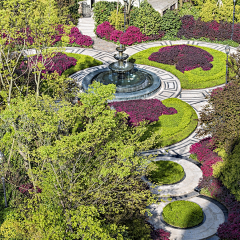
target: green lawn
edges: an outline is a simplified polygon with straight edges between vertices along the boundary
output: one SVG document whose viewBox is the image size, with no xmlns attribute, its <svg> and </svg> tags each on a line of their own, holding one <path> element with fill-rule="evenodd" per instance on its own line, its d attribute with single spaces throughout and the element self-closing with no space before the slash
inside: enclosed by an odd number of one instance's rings
<svg viewBox="0 0 240 240">
<path fill-rule="evenodd" d="M 206 71 L 202 70 L 202 68 L 197 68 L 190 71 L 186 71 L 183 73 L 176 69 L 174 65 L 163 64 L 148 60 L 148 57 L 153 53 L 166 46 L 161 46 L 157 47 L 154 47 L 144 50 L 133 55 L 128 60 L 137 64 L 142 64 L 152 66 L 163 69 L 170 72 L 176 76 L 180 80 L 182 89 L 198 89 L 216 86 L 225 83 L 226 65 L 226 54 L 216 50 L 209 48 L 205 47 L 193 46 L 198 47 L 208 52 L 212 55 L 214 60 L 211 62 L 213 66 L 210 70 Z"/>
<path fill-rule="evenodd" d="M 180 181 L 184 176 L 185 173 L 184 172 L 183 167 L 179 164 L 172 161 L 165 161 L 161 160 L 159 161 L 154 161 L 150 163 L 148 167 L 149 169 L 154 168 L 147 174 L 147 178 L 152 182 L 156 184 L 173 184 Z"/>
<path fill-rule="evenodd" d="M 197 122 L 198 117 L 194 109 L 190 105 L 183 101 L 179 99 L 175 98 L 170 98 L 162 101 L 163 104 L 168 107 L 172 107 L 176 109 L 178 113 L 171 115 L 163 115 L 159 117 L 159 121 L 148 126 L 148 132 L 143 136 L 142 140 L 144 140 L 152 134 L 152 132 L 157 132 L 158 135 L 157 142 L 154 148 L 158 148 L 170 145 L 178 142 L 184 139 L 190 135 L 194 131 L 197 126 L 198 120 Z"/>
</svg>

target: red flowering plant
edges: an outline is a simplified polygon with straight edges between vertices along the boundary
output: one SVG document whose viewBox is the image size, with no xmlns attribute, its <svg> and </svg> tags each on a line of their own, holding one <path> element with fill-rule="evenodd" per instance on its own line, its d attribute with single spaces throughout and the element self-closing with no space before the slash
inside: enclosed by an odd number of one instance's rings
<svg viewBox="0 0 240 240">
<path fill-rule="evenodd" d="M 170 239 L 170 235 L 171 233 L 163 229 L 156 229 L 158 230 L 153 230 L 151 233 L 151 238 L 154 240 L 168 240 Z"/>
<path fill-rule="evenodd" d="M 145 100 L 139 99 L 141 100 L 133 100 L 109 103 L 109 105 L 114 107 L 117 112 L 125 111 L 128 115 L 129 114 L 128 124 L 131 126 L 136 126 L 141 122 L 145 120 L 149 123 L 154 122 L 159 120 L 159 116 L 164 115 L 171 115 L 177 113 L 177 110 L 171 107 L 167 107 L 163 105 L 161 101 L 157 99 L 143 99 Z"/>
<path fill-rule="evenodd" d="M 29 194 L 34 192 L 39 193 L 43 192 L 42 191 L 42 189 L 40 189 L 40 188 L 36 186 L 36 189 L 34 189 L 33 183 L 28 183 L 20 185 L 20 187 L 18 189 L 20 192 L 26 196 L 29 196 Z"/>
<path fill-rule="evenodd" d="M 183 45 L 175 45 L 173 46 L 169 46 L 159 49 L 159 51 L 151 54 L 148 59 L 151 61 L 159 62 L 160 63 L 172 65 L 176 65 L 176 69 L 184 73 L 184 71 L 189 71 L 196 68 L 200 67 L 205 71 L 209 70 L 214 66 L 209 62 L 213 61 L 213 57 L 211 54 L 204 50 L 193 46 Z"/>
</svg>

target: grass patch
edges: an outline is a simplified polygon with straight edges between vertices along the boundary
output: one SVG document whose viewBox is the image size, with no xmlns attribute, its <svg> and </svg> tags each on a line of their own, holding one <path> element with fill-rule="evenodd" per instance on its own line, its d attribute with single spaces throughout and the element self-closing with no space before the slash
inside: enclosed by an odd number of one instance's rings
<svg viewBox="0 0 240 240">
<path fill-rule="evenodd" d="M 62 75 L 66 75 L 64 76 L 70 75 L 74 73 L 87 68 L 96 66 L 104 64 L 102 62 L 90 56 L 86 55 L 72 53 L 62 52 L 65 54 L 69 57 L 72 57 L 76 59 L 77 61 L 76 65 L 74 66 L 73 66 L 65 71 L 64 71 Z"/>
<path fill-rule="evenodd" d="M 162 214 L 164 221 L 173 226 L 181 228 L 186 228 L 196 226 L 202 222 L 204 218 L 203 211 L 201 207 L 197 204 L 193 202 L 187 201 L 174 201 L 165 206 L 163 210 Z"/>
<path fill-rule="evenodd" d="M 212 62 L 213 66 L 210 70 L 206 71 L 202 70 L 202 68 L 197 68 L 190 71 L 186 71 L 183 73 L 176 69 L 175 66 L 166 64 L 159 63 L 152 61 L 148 60 L 148 58 L 153 52 L 157 52 L 160 49 L 167 46 L 161 46 L 157 47 L 154 47 L 144 50 L 133 55 L 128 60 L 137 64 L 142 64 L 152 66 L 163 69 L 170 72 L 176 76 L 180 80 L 182 89 L 197 89 L 211 87 L 219 85 L 225 83 L 226 65 L 226 54 L 216 50 L 209 48 L 205 47 L 193 46 L 205 50 L 210 53 L 214 57 Z"/>
<path fill-rule="evenodd" d="M 174 98 L 170 98 L 162 101 L 162 103 L 167 107 L 172 107 L 176 109 L 178 113 L 171 115 L 163 115 L 159 117 L 159 121 L 148 125 L 148 129 L 146 133 L 141 140 L 145 140 L 153 134 L 151 133 L 157 133 L 158 136 L 156 140 L 157 141 L 153 148 L 158 148 L 168 146 L 176 143 L 184 139 L 190 135 L 194 131 L 197 126 L 198 121 L 197 120 L 198 118 L 196 113 L 192 107 L 188 104 L 180 99 Z"/>
<path fill-rule="evenodd" d="M 148 168 L 154 168 L 154 170 L 150 170 L 150 171 L 147 175 L 147 177 L 150 181 L 155 183 L 158 184 L 172 184 L 180 181 L 184 176 L 184 171 L 182 166 L 181 165 L 171 161 L 154 161 L 150 163 Z"/>
</svg>

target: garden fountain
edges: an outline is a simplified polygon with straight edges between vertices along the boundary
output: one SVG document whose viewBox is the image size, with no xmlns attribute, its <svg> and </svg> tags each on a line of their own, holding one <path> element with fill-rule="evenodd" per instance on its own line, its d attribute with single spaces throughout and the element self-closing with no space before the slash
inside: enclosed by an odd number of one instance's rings
<svg viewBox="0 0 240 240">
<path fill-rule="evenodd" d="M 83 90 L 86 91 L 88 87 L 93 81 L 97 81 L 102 83 L 106 85 L 109 84 L 116 84 L 116 89 L 115 100 L 130 100 L 144 98 L 148 97 L 152 95 L 157 92 L 161 85 L 160 78 L 154 73 L 137 66 L 130 62 L 127 62 L 128 54 L 122 53 L 127 49 L 122 45 L 119 46 L 121 47 L 117 47 L 118 54 L 114 54 L 114 58 L 119 61 L 112 63 L 106 68 L 94 71 L 89 74 L 83 79 L 82 84 Z"/>
</svg>

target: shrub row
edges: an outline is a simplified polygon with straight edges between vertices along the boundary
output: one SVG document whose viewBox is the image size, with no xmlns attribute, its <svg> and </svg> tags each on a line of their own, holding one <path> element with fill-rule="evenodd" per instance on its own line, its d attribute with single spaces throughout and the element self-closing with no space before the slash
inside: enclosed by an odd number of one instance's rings
<svg viewBox="0 0 240 240">
<path fill-rule="evenodd" d="M 169 115 L 176 114 L 177 110 L 171 107 L 169 108 L 163 105 L 161 101 L 157 99 L 143 99 L 145 100 L 139 99 L 141 100 L 135 100 L 125 101 L 115 102 L 109 103 L 109 105 L 114 107 L 116 111 L 121 112 L 123 111 L 130 115 L 128 121 L 129 125 L 134 126 L 138 125 L 141 121 L 147 120 L 149 123 L 154 122 L 159 120 L 159 116 L 164 115 Z"/>
<path fill-rule="evenodd" d="M 175 68 L 183 73 L 185 72 L 183 71 L 189 71 L 196 68 L 200 67 L 205 71 L 209 70 L 214 66 L 209 62 L 213 61 L 213 56 L 206 51 L 202 49 L 193 46 L 183 45 L 175 45 L 173 46 L 169 46 L 159 49 L 159 51 L 151 54 L 148 59 L 151 61 L 153 61 L 165 64 L 174 65 L 177 67 Z"/>
<path fill-rule="evenodd" d="M 214 153 L 215 147 L 211 138 L 201 140 L 199 143 L 192 145 L 190 152 L 197 154 L 198 160 L 203 163 L 210 161 L 212 157 L 214 162 L 218 162 L 210 167 L 214 169 L 213 174 L 211 168 L 211 174 L 203 174 L 203 178 L 200 180 L 199 187 L 205 189 L 209 192 L 211 196 L 215 198 L 227 207 L 228 211 L 228 221 L 220 225 L 217 231 L 218 235 L 221 239 L 239 240 L 240 232 L 240 227 L 239 229 L 240 221 L 240 203 L 233 194 L 231 194 L 229 189 L 226 188 L 223 184 L 218 178 L 214 177 L 216 168 L 215 168 L 222 159 Z M 239 159 L 240 146 L 237 146 L 237 154 L 236 157 Z M 236 169 L 236 165 L 232 167 Z M 234 151 L 233 155 L 236 154 Z"/>
<path fill-rule="evenodd" d="M 138 27 L 133 26 L 129 26 L 125 33 L 123 31 L 117 30 L 108 22 L 107 21 L 97 26 L 96 33 L 98 37 L 107 39 L 108 40 L 116 42 L 120 42 L 122 44 L 127 45 L 131 45 L 137 43 L 139 43 L 151 40 L 156 40 L 160 39 L 164 36 L 164 32 L 161 31 L 157 34 L 147 36 L 143 34 L 142 33 Z"/>
<path fill-rule="evenodd" d="M 182 38 L 184 37 L 188 39 L 194 38 L 198 39 L 202 37 L 208 38 L 211 40 L 217 40 L 221 41 L 226 40 L 231 38 L 232 28 L 232 24 L 227 22 L 215 22 L 217 21 L 205 22 L 201 21 L 201 17 L 197 20 L 195 20 L 193 16 L 189 15 L 186 15 L 181 18 L 182 24 L 181 28 L 180 29 L 177 34 L 178 38 Z M 233 41 L 240 43 L 240 24 L 239 23 L 235 24 L 234 23 Z"/>
</svg>

